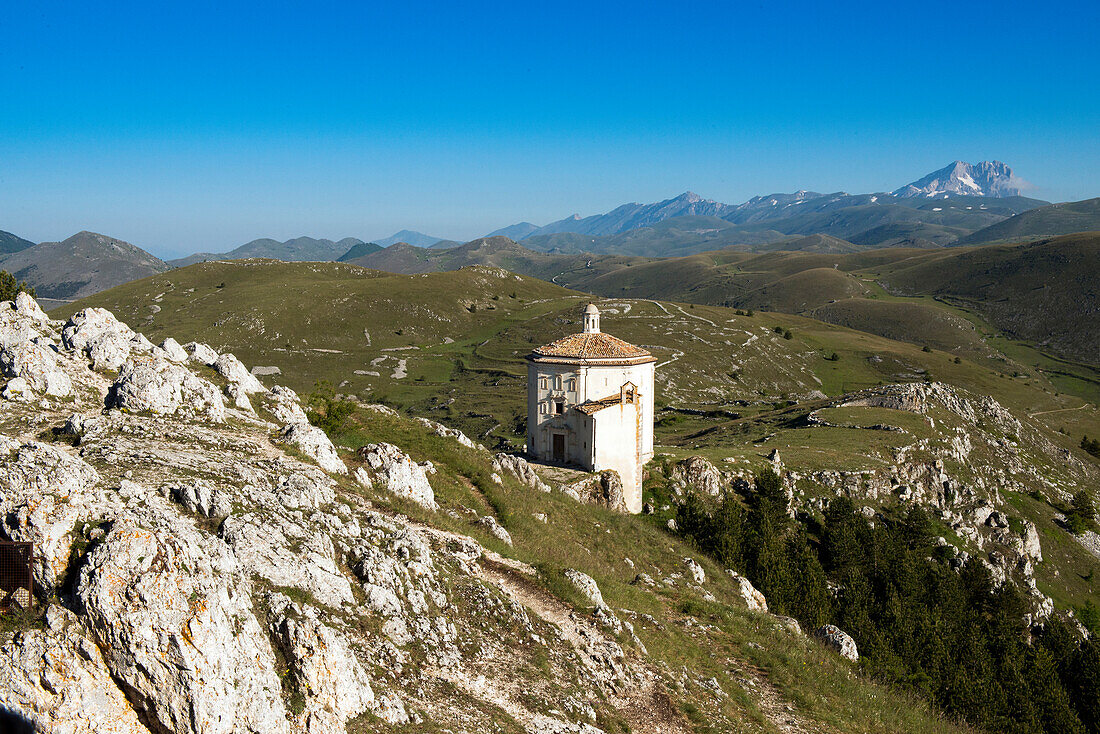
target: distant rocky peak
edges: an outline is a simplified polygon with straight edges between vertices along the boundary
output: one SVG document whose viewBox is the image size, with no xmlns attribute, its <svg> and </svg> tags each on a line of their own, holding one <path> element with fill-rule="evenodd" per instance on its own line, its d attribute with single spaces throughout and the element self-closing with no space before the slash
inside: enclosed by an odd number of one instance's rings
<svg viewBox="0 0 1100 734">
<path fill-rule="evenodd" d="M 972 165 L 966 162 L 957 160 L 945 167 L 894 191 L 893 195 L 904 198 L 955 195 L 1005 197 L 1021 195 L 1025 182 L 1015 175 L 1010 167 L 999 161 L 983 161 Z"/>
</svg>

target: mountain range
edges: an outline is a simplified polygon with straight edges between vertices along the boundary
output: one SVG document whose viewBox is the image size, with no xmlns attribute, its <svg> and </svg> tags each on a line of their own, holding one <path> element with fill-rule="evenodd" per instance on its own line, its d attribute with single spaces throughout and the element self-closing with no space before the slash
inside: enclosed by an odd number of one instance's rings
<svg viewBox="0 0 1100 734">
<path fill-rule="evenodd" d="M 775 194 L 754 197 L 741 204 L 728 204 L 704 198 L 690 191 L 673 198 L 650 204 L 624 204 L 607 213 L 585 217 L 576 214 L 540 227 L 525 221 L 493 231 L 488 236 L 503 235 L 518 241 L 536 237 L 567 232 L 587 235 L 606 236 L 650 226 L 674 217 L 703 216 L 718 218 L 736 225 L 748 225 L 857 206 L 898 204 L 913 209 L 925 210 L 920 202 L 902 201 L 918 197 L 969 197 L 1022 199 L 1010 206 L 1013 214 L 1044 202 L 1021 198 L 1022 182 L 1006 164 L 997 161 L 972 164 L 956 161 L 891 193 L 852 195 L 842 192 L 824 194 L 802 190 L 789 194 Z M 893 218 L 910 220 L 919 217 L 911 212 L 898 212 Z"/>
<path fill-rule="evenodd" d="M 181 267 L 203 261 L 229 259 L 260 258 L 270 258 L 289 262 L 304 261 L 334 261 L 353 247 L 365 244 L 362 240 L 350 237 L 336 241 L 303 236 L 280 242 L 270 238 L 262 238 L 251 241 L 226 253 L 216 253 L 200 252 L 181 258 L 169 261 L 170 266 Z"/>
<path fill-rule="evenodd" d="M 82 231 L 60 242 L 45 242 L 25 248 L 0 258 L 0 268 L 13 274 L 18 280 L 25 280 L 36 289 L 39 300 L 60 301 L 80 298 L 120 284 L 169 270 L 171 266 L 138 247 L 123 241 L 92 232 Z"/>
</svg>

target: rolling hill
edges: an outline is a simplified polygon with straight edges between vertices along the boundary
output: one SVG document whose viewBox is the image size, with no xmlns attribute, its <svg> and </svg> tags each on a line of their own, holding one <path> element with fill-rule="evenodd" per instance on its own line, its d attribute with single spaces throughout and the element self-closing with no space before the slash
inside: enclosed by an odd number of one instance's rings
<svg viewBox="0 0 1100 734">
<path fill-rule="evenodd" d="M 337 262 L 345 262 L 375 252 L 381 251 L 383 248 L 375 243 L 357 242 L 350 247 L 346 252 L 336 259 Z"/>
<path fill-rule="evenodd" d="M 1040 345 L 1062 355 L 1100 366 L 1100 253 L 1100 232 L 1085 232 L 1019 245 L 993 246 L 932 253 L 887 265 L 877 270 L 875 276 L 884 287 L 900 295 L 931 295 L 960 303 L 977 311 L 1004 332 Z"/>
<path fill-rule="evenodd" d="M 960 242 L 966 244 L 974 244 L 1023 240 L 1083 232 L 1100 231 L 1100 198 L 1049 205 L 1018 214 L 1008 219 L 991 225 L 961 238 Z"/>
<path fill-rule="evenodd" d="M 168 264 L 138 247 L 126 242 L 95 233 L 83 231 L 61 242 L 44 242 L 0 258 L 0 269 L 6 270 L 35 288 L 40 300 L 59 301 L 77 299 L 137 279 L 168 270 Z"/>
<path fill-rule="evenodd" d="M 281 242 L 268 238 L 262 238 L 251 241 L 226 253 L 196 253 L 186 257 L 168 261 L 171 266 L 180 267 L 208 260 L 227 260 L 259 257 L 277 259 L 290 262 L 301 261 L 334 261 L 354 246 L 365 244 L 362 240 L 350 237 L 336 241 L 302 236 Z"/>
</svg>

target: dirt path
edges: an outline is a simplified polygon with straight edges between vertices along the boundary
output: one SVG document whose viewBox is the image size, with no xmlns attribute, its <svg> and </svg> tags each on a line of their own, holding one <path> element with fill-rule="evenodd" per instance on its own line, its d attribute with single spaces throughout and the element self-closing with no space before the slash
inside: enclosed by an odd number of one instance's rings
<svg viewBox="0 0 1100 734">
<path fill-rule="evenodd" d="M 1041 411 L 1029 414 L 1029 417 L 1034 417 L 1056 413 L 1080 410 L 1087 408 L 1090 404 L 1086 403 L 1079 406 L 1072 408 L 1055 409 L 1053 410 Z"/>
</svg>

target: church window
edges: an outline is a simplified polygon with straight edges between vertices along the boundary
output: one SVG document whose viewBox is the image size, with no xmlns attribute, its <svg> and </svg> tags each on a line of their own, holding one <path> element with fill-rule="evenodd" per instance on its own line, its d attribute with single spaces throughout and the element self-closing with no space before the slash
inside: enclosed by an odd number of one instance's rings
<svg viewBox="0 0 1100 734">
<path fill-rule="evenodd" d="M 562 389 L 562 379 L 560 375 L 554 377 L 554 385 L 555 389 L 560 390 Z"/>
<path fill-rule="evenodd" d="M 576 379 L 569 379 L 566 383 L 566 390 L 571 392 L 576 390 Z"/>
<path fill-rule="evenodd" d="M 555 413 L 559 415 L 564 414 L 565 410 L 565 402 L 560 400 L 554 402 L 555 408 Z"/>
<path fill-rule="evenodd" d="M 547 377 L 543 376 L 539 378 L 539 390 L 548 390 L 548 382 Z"/>
</svg>

